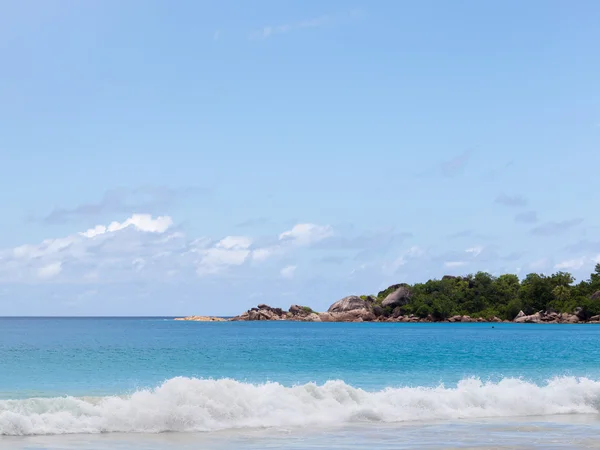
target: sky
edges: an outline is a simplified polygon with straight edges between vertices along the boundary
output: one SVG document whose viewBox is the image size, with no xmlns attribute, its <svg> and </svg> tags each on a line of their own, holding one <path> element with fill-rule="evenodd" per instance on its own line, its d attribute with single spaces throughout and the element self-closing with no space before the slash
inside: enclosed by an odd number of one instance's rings
<svg viewBox="0 0 600 450">
<path fill-rule="evenodd" d="M 597 199 L 600 158 L 600 3 L 593 1 L 339 1 L 127 1 L 0 1 L 0 315 L 235 315 L 261 302 L 286 308 L 295 302 L 321 311 L 345 295 L 375 293 L 391 284 L 486 271 L 493 274 L 568 271 L 585 280 L 600 259 L 600 210 Z"/>
</svg>

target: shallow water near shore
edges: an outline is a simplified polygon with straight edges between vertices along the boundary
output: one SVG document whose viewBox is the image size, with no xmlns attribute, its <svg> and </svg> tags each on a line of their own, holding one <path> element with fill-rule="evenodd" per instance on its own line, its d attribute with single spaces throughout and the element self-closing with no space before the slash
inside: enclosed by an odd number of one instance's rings
<svg viewBox="0 0 600 450">
<path fill-rule="evenodd" d="M 469 324 L 383 324 L 226 322 L 222 323 L 176 322 L 168 318 L 90 318 L 70 319 L 14 318 L 0 320 L 0 448 L 42 449 L 167 448 L 275 448 L 292 449 L 333 448 L 364 449 L 415 448 L 600 448 L 595 441 L 600 432 L 600 326 L 588 325 Z"/>
<path fill-rule="evenodd" d="M 34 449 L 65 450 L 83 449 L 88 450 L 126 450 L 143 448 L 148 450 L 187 449 L 231 450 L 238 449 L 256 450 L 270 448 L 291 450 L 330 449 L 365 450 L 370 449 L 463 449 L 600 449 L 600 443 L 597 439 L 600 429 L 600 416 L 596 415 L 579 416 L 560 416 L 456 421 L 450 422 L 429 422 L 387 425 L 367 425 L 321 429 L 268 429 L 203 433 L 124 434 L 39 436 L 27 437 L 0 437 L 0 449 L 30 450 Z"/>
</svg>

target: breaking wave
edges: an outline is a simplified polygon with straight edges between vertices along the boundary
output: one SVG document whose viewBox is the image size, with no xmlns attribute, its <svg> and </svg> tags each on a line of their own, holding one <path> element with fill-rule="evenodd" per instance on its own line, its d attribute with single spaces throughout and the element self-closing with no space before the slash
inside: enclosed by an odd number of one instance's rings
<svg viewBox="0 0 600 450">
<path fill-rule="evenodd" d="M 464 379 L 454 388 L 439 387 L 431 388 L 420 387 L 388 388 L 375 393 L 355 388 L 341 381 L 329 381 L 322 385 L 312 383 L 288 388 L 277 383 L 250 384 L 228 379 L 210 380 L 178 377 L 168 380 L 154 389 L 138 391 L 129 396 L 39 398 L 0 401 L 0 435 L 42 435 L 80 433 L 135 432 L 157 433 L 162 432 L 206 431 L 263 427 L 291 427 L 339 425 L 360 422 L 397 422 L 425 420 L 598 413 L 600 409 L 600 382 L 585 378 L 563 377 L 553 379 L 540 386 L 519 379 L 507 378 L 496 383 L 484 382 L 475 378 Z"/>
</svg>

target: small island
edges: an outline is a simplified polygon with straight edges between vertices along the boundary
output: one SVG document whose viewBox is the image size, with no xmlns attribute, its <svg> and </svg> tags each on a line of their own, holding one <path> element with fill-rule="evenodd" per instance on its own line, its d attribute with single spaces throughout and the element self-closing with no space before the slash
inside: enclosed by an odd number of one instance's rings
<svg viewBox="0 0 600 450">
<path fill-rule="evenodd" d="M 230 319 L 201 316 L 191 316 L 174 320 L 201 321 L 238 321 L 277 320 L 319 322 L 504 322 L 527 323 L 600 323 L 600 264 L 596 264 L 595 269 L 589 279 L 575 284 L 573 275 L 566 272 L 558 272 L 549 276 L 533 273 L 529 274 L 521 281 L 517 275 L 507 274 L 496 277 L 484 272 L 462 276 L 447 276 L 412 285 L 403 283 L 393 285 L 375 295 L 351 295 L 333 303 L 326 312 L 315 312 L 309 306 L 293 305 L 287 310 L 262 304 Z"/>
</svg>

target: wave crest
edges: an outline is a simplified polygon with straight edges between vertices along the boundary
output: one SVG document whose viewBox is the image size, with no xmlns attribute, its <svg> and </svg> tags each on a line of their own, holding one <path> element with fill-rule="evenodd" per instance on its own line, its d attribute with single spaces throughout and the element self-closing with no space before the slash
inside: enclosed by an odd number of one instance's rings
<svg viewBox="0 0 600 450">
<path fill-rule="evenodd" d="M 34 435 L 117 432 L 137 432 L 156 433 L 160 432 L 207 431 L 242 428 L 271 427 L 293 427 L 331 425 L 358 422 L 397 422 L 425 420 L 598 413 L 600 409 L 600 382 L 585 378 L 563 377 L 550 380 L 541 386 L 518 379 L 506 378 L 496 383 L 486 382 L 473 378 L 463 380 L 454 388 L 436 387 L 388 388 L 374 393 L 355 388 L 341 381 L 329 381 L 322 385 L 312 383 L 288 388 L 277 383 L 250 384 L 228 379 L 210 380 L 176 377 L 151 390 L 142 390 L 125 397 L 77 398 L 73 397 L 39 398 L 0 401 L 0 435 Z"/>
</svg>

